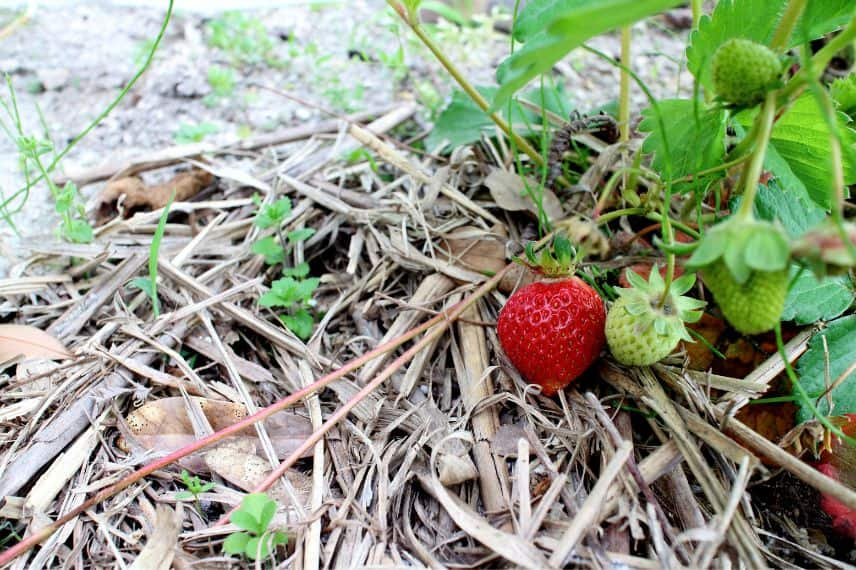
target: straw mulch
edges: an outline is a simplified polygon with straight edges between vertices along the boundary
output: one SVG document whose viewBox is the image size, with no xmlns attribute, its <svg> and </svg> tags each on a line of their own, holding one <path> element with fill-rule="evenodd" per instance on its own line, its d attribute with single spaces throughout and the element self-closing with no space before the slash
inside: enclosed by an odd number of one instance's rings
<svg viewBox="0 0 856 570">
<path fill-rule="evenodd" d="M 166 179 L 189 164 L 212 175 L 202 192 L 172 205 L 158 264 L 162 316 L 154 320 L 150 300 L 127 282 L 147 274 L 148 253 L 160 210 L 113 217 L 99 227 L 95 244 L 31 243 L 36 256 L 1 285 L 5 319 L 45 329 L 75 352 L 74 360 L 9 367 L 2 383 L 0 482 L 4 535 L 24 536 L 163 452 L 140 441 L 127 417 L 143 403 L 179 397 L 198 437 L 210 432 L 213 423 L 190 396 L 237 404 L 250 412 L 272 403 L 465 298 L 538 232 L 534 217 L 501 186 L 513 164 L 508 147 L 494 141 L 455 151 L 448 160 L 415 153 L 386 133 L 412 119 L 415 106 L 403 102 L 365 127 L 338 120 L 231 147 L 165 151 L 128 165 L 111 165 L 78 177 L 84 183 L 131 173 Z M 793 503 L 779 510 L 753 499 L 755 491 L 784 476 L 811 498 L 813 470 L 737 421 L 735 414 L 782 372 L 783 362 L 774 355 L 744 380 L 686 369 L 683 352 L 650 369 L 624 369 L 604 357 L 585 377 L 555 398 L 545 398 L 523 381 L 501 353 L 493 325 L 500 308 L 521 277 L 518 272 L 500 284 L 355 407 L 271 493 L 280 505 L 276 523 L 288 531 L 289 545 L 277 553 L 277 568 L 427 567 L 589 567 L 674 568 L 846 567 L 813 544 Z M 62 527 L 53 537 L 15 563 L 14 568 L 214 568 L 253 564 L 223 555 L 220 544 L 235 526 L 212 527 L 253 486 L 212 467 L 213 455 L 192 464 L 202 480 L 217 483 L 197 504 L 179 499 L 181 466 L 161 470 Z M 283 230 L 313 227 L 317 233 L 293 251 L 291 262 L 308 261 L 321 282 L 316 294 L 318 319 L 310 341 L 303 343 L 257 302 L 277 274 L 249 249 L 264 232 L 253 225 L 255 192 L 267 203 L 288 195 L 295 207 Z M 277 445 L 317 427 L 413 343 L 408 343 L 307 399 L 284 434 L 268 434 L 269 424 L 225 455 L 226 468 L 250 458 L 266 472 L 282 458 Z M 622 163 L 620 148 L 578 131 L 571 136 L 588 151 L 590 167 L 581 181 L 594 189 Z M 647 254 L 616 245 L 632 226 L 622 219 L 612 222 L 605 257 L 588 263 L 617 271 Z M 558 213 L 586 235 L 593 204 L 584 186 L 559 194 Z M 374 154 L 374 162 L 349 163 L 341 158 L 362 145 Z M 787 344 L 792 359 L 806 349 L 806 331 Z M 779 475 L 759 460 L 762 454 L 791 473 Z"/>
</svg>

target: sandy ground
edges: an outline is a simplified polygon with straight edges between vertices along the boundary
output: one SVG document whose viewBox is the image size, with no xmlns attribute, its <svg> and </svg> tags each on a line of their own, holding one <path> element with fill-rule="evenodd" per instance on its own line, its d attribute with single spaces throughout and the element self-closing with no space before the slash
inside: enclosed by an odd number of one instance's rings
<svg viewBox="0 0 856 570">
<path fill-rule="evenodd" d="M 376 108 L 405 96 L 429 103 L 446 98 L 452 86 L 437 64 L 386 8 L 382 0 L 357 0 L 346 2 L 281 2 L 205 0 L 180 0 L 154 64 L 123 101 L 62 163 L 60 170 L 70 171 L 174 145 L 186 127 L 208 127 L 207 141 L 263 132 L 322 118 L 320 113 L 262 88 L 275 87 L 339 112 Z M 49 138 L 60 149 L 113 99 L 134 73 L 163 20 L 165 1 L 146 0 L 78 3 L 56 0 L 40 3 L 28 22 L 0 41 L 0 71 L 12 78 L 26 134 L 46 137 L 38 110 L 42 113 Z M 688 74 L 678 74 L 686 33 L 674 30 L 659 19 L 636 26 L 634 66 L 657 95 L 670 97 L 691 85 Z M 447 25 L 436 36 L 476 84 L 491 84 L 494 68 L 508 51 L 508 37 L 492 30 L 494 19 L 485 18 L 482 27 L 462 30 Z M 276 61 L 240 62 L 232 53 L 210 46 L 210 23 L 222 17 L 222 10 L 237 7 L 263 24 L 271 44 L 267 59 Z M 566 58 L 563 80 L 572 106 L 585 111 L 617 97 L 617 70 L 579 50 Z M 57 219 L 47 187 L 34 188 L 13 219 L 21 235 L 54 240 Z M 0 138 L 0 188 L 7 198 L 22 186 L 23 179 L 15 143 L 5 137 Z M 26 255 L 10 226 L 0 221 L 0 276 Z M 236 81 L 232 93 L 214 98 L 208 76 L 211 67 L 230 68 Z M 594 39 L 593 45 L 613 56 L 619 52 L 615 35 Z M 14 16 L 16 3 L 0 3 L 0 21 L 7 22 Z M 81 189 L 91 208 L 100 186 L 93 185 Z M 399 47 L 404 51 L 404 67 L 393 62 Z M 638 90 L 633 96 L 636 109 L 645 102 Z M 428 124 L 431 113 L 426 110 L 421 119 Z"/>
</svg>

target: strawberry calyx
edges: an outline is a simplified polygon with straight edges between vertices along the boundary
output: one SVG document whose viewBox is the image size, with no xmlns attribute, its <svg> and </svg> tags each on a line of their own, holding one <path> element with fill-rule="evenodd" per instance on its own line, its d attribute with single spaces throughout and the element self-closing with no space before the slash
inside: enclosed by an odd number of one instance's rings
<svg viewBox="0 0 856 570">
<path fill-rule="evenodd" d="M 675 347 L 680 340 L 693 341 L 686 328 L 684 323 L 694 323 L 701 319 L 705 302 L 685 295 L 695 284 L 695 273 L 686 274 L 673 281 L 665 295 L 666 285 L 658 270 L 652 270 L 647 281 L 633 271 L 628 271 L 626 275 L 631 287 L 616 290 L 619 296 L 626 299 L 625 304 L 626 311 L 635 317 L 639 334 L 653 327 L 657 335 L 674 340 Z"/>
<path fill-rule="evenodd" d="M 783 270 L 788 266 L 791 252 L 788 239 L 781 224 L 739 216 L 735 216 L 707 230 L 687 263 L 687 268 L 698 269 L 713 264 L 722 258 L 729 272 L 737 283 L 742 285 L 748 281 L 754 271 L 771 272 Z"/>
<path fill-rule="evenodd" d="M 560 278 L 574 275 L 577 263 L 579 259 L 579 254 L 565 235 L 557 233 L 554 237 L 551 245 L 543 248 L 536 253 L 534 243 L 530 242 L 525 245 L 525 260 L 517 257 L 513 260 L 527 267 L 534 272 L 549 278 Z"/>
<path fill-rule="evenodd" d="M 815 228 L 806 232 L 793 244 L 793 252 L 794 256 L 804 261 L 813 272 L 820 277 L 828 275 L 838 275 L 846 273 L 850 269 L 856 266 L 856 224 L 845 222 L 840 227 L 832 221 L 826 221 Z"/>
</svg>

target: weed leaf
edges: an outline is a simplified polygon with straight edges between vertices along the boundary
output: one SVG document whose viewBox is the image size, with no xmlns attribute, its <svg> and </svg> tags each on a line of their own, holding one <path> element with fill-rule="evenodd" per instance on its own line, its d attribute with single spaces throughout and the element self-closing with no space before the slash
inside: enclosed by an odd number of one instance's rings
<svg viewBox="0 0 856 570">
<path fill-rule="evenodd" d="M 227 537 L 223 544 L 223 551 L 229 554 L 242 554 L 245 552 L 247 545 L 250 540 L 250 535 L 243 532 L 235 532 Z"/>
</svg>

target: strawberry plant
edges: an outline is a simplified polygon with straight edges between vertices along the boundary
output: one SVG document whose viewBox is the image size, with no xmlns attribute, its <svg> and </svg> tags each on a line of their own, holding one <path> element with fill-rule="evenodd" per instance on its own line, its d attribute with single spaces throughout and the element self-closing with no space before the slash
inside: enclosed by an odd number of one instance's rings
<svg viewBox="0 0 856 570">
<path fill-rule="evenodd" d="M 845 208 L 850 186 L 856 183 L 856 77 L 852 74 L 825 85 L 824 71 L 836 55 L 856 40 L 856 6 L 847 1 L 811 2 L 804 0 L 720 0 L 711 14 L 702 14 L 702 2 L 692 2 L 693 24 L 685 56 L 696 87 L 690 97 L 657 99 L 630 69 L 632 42 L 630 24 L 681 3 L 676 0 L 530 1 L 513 16 L 511 53 L 496 70 L 497 87 L 474 87 L 420 22 L 420 0 L 387 0 L 461 87 L 440 115 L 429 143 L 469 144 L 496 131 L 508 137 L 518 174 L 540 176 L 541 186 L 527 189 L 536 204 L 548 180 L 558 194 L 573 176 L 555 157 L 574 152 L 568 143 L 548 155 L 545 140 L 579 132 L 580 126 L 557 124 L 551 103 L 561 92 L 545 89 L 543 77 L 573 49 L 584 49 L 622 70 L 617 116 L 622 159 L 611 178 L 596 191 L 596 208 L 588 213 L 593 223 L 610 231 L 617 219 L 634 228 L 643 220 L 657 222 L 661 235 L 654 241 L 656 262 L 665 262 L 664 272 L 653 271 L 647 282 L 635 275 L 612 303 L 604 327 L 612 358 L 627 365 L 650 365 L 671 353 L 681 340 L 690 339 L 684 324 L 699 320 L 705 300 L 707 313 L 724 318 L 736 334 L 751 336 L 775 330 L 781 346 L 781 321 L 802 325 L 829 322 L 827 360 L 833 367 L 824 376 L 815 339 L 791 376 L 795 399 L 801 403 L 801 420 L 814 418 L 849 443 L 855 443 L 827 418 L 829 413 L 856 413 L 853 355 L 856 332 L 849 312 L 853 302 L 852 268 L 856 265 L 856 229 Z M 526 379 L 547 386 L 545 394 L 561 388 L 592 363 L 597 342 L 580 351 L 570 340 L 582 325 L 569 318 L 562 325 L 543 304 L 561 293 L 555 284 L 532 284 L 512 296 L 498 318 L 502 346 Z M 638 151 L 628 145 L 633 137 L 628 90 L 632 79 L 649 100 L 637 129 L 644 139 Z M 595 35 L 621 28 L 622 52 L 619 63 L 584 43 Z M 540 76 L 540 97 L 517 94 Z M 816 405 L 807 394 L 822 393 L 825 377 L 827 403 Z M 569 280 L 562 286 L 583 296 L 583 284 Z M 558 220 L 544 220 L 539 209 L 539 230 L 550 230 Z M 565 356 L 564 343 L 571 343 L 573 356 Z M 604 292 L 613 292 L 611 284 L 602 282 Z M 557 313 L 570 310 L 555 302 Z M 678 264 L 686 275 L 677 278 Z M 484 129 L 491 122 L 499 131 Z"/>
<path fill-rule="evenodd" d="M 301 339 L 306 340 L 311 336 L 314 323 L 314 318 L 309 310 L 315 305 L 312 296 L 319 283 L 319 278 L 308 277 L 310 268 L 306 260 L 289 267 L 284 264 L 295 245 L 310 238 L 316 231 L 311 228 L 301 228 L 284 233 L 281 226 L 291 215 L 292 204 L 288 197 L 280 198 L 271 204 L 263 204 L 258 196 L 253 196 L 254 202 L 259 208 L 254 219 L 254 225 L 261 229 L 274 229 L 275 235 L 268 236 L 254 242 L 251 248 L 251 252 L 263 256 L 266 264 L 274 266 L 283 264 L 282 273 L 283 277 L 272 282 L 271 289 L 259 299 L 260 306 L 286 309 L 286 313 L 280 315 L 280 320 Z"/>
<path fill-rule="evenodd" d="M 240 528 L 243 532 L 234 532 L 223 542 L 223 551 L 229 554 L 243 555 L 252 560 L 260 560 L 270 557 L 275 551 L 277 547 L 287 543 L 287 537 L 283 532 L 271 529 L 270 525 L 276 512 L 276 502 L 271 499 L 264 493 L 254 493 L 245 496 L 239 509 L 232 513 L 230 521 Z"/>
</svg>

